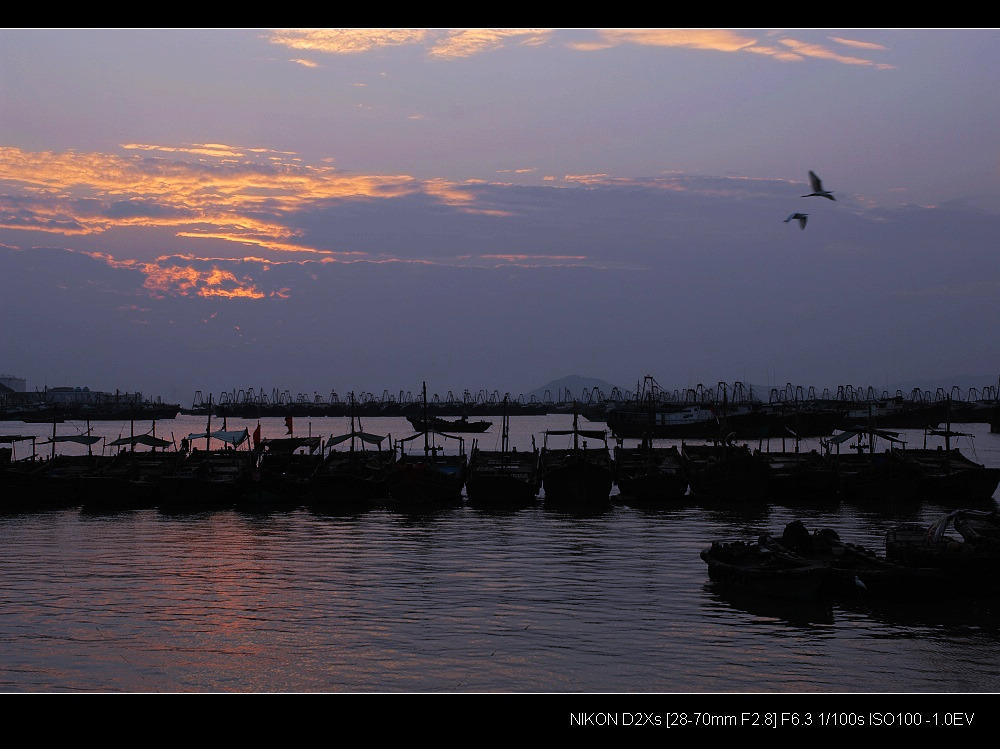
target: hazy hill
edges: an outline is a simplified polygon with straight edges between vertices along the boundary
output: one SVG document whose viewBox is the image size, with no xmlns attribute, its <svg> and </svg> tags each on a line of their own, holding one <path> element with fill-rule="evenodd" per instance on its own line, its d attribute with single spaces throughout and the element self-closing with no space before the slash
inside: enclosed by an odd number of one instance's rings
<svg viewBox="0 0 1000 749">
<path fill-rule="evenodd" d="M 606 381 L 597 378 L 574 375 L 570 375 L 565 377 L 552 381 L 526 394 L 524 399 L 528 400 L 533 397 L 537 400 L 542 401 L 549 399 L 553 401 L 576 399 L 577 400 L 585 400 L 586 395 L 596 387 L 608 398 L 616 386 Z M 624 388 L 617 386 L 622 393 Z"/>
</svg>

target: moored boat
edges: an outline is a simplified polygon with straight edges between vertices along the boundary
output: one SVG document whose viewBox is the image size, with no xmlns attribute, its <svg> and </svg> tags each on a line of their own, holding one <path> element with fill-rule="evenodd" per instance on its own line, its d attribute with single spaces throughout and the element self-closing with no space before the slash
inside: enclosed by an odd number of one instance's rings
<svg viewBox="0 0 1000 749">
<path fill-rule="evenodd" d="M 951 511 L 929 525 L 910 522 L 895 524 L 886 531 L 886 556 L 903 564 L 939 568 L 947 575 L 956 589 L 967 590 L 982 594 L 1000 593 L 1000 517 L 997 512 L 968 508 Z"/>
<path fill-rule="evenodd" d="M 771 549 L 795 554 L 809 561 L 826 565 L 829 573 L 820 593 L 833 598 L 862 599 L 907 599 L 915 596 L 939 598 L 949 596 L 954 592 L 949 579 L 939 567 L 906 564 L 881 556 L 861 545 L 843 541 L 834 529 L 824 528 L 810 532 L 802 521 L 795 520 L 787 524 L 779 538 L 764 533 L 758 542 Z"/>
<path fill-rule="evenodd" d="M 744 590 L 760 596 L 803 601 L 815 600 L 827 583 L 830 573 L 827 565 L 807 560 L 795 554 L 771 548 L 756 542 L 733 540 L 729 541 L 713 541 L 710 547 L 701 551 L 700 556 L 707 564 L 710 579 L 714 582 Z"/>
<path fill-rule="evenodd" d="M 134 509 L 154 505 L 159 499 L 160 480 L 175 471 L 184 456 L 178 450 L 167 450 L 173 444 L 150 433 L 120 438 L 109 443 L 108 447 L 116 447 L 121 450 L 95 471 L 82 476 L 79 481 L 82 504 L 87 508 L 118 509 Z M 138 450 L 139 445 L 149 449 Z"/>
<path fill-rule="evenodd" d="M 242 506 L 265 505 L 294 506 L 301 502 L 309 490 L 311 479 L 321 463 L 317 452 L 321 447 L 321 438 L 317 436 L 294 437 L 263 438 L 255 445 L 247 484 L 238 502 Z"/>
<path fill-rule="evenodd" d="M 625 447 L 620 440 L 614 451 L 614 466 L 615 480 L 621 499 L 645 502 L 669 502 L 681 500 L 687 492 L 688 481 L 680 453 L 676 446 L 655 446 L 648 437 L 637 447 Z"/>
<path fill-rule="evenodd" d="M 250 435 L 247 429 L 237 430 L 228 430 L 224 422 L 223 430 L 211 431 L 210 417 L 206 432 L 189 434 L 181 443 L 182 458 L 175 471 L 160 478 L 157 504 L 162 509 L 186 509 L 233 506 L 242 499 L 251 479 L 251 470 L 254 466 L 254 455 L 249 448 Z M 200 450 L 193 446 L 195 441 L 206 440 L 205 449 Z M 210 444 L 213 439 L 223 443 L 222 449 L 213 449 Z"/>
<path fill-rule="evenodd" d="M 717 440 L 710 444 L 698 445 L 682 444 L 681 452 L 691 493 L 697 497 L 729 501 L 761 501 L 767 498 L 769 490 L 770 467 L 760 456 L 753 453 L 746 445 L 733 442 Z"/>
<path fill-rule="evenodd" d="M 465 484 L 466 497 L 470 504 L 475 504 L 505 507 L 518 507 L 534 502 L 541 488 L 541 477 L 539 469 L 539 450 L 533 446 L 531 451 L 518 451 L 509 447 L 509 417 L 506 407 L 508 401 L 505 397 L 501 436 L 500 450 L 482 450 L 475 441 L 470 452 L 467 478 Z"/>
<path fill-rule="evenodd" d="M 793 505 L 839 500 L 839 478 L 835 469 L 828 459 L 816 450 L 803 452 L 793 451 L 770 452 L 766 451 L 755 453 L 769 466 L 768 489 L 767 496 L 771 501 Z"/>
<path fill-rule="evenodd" d="M 870 428 L 863 430 L 848 430 L 823 441 L 824 454 L 838 474 L 838 492 L 843 500 L 863 505 L 897 509 L 918 505 L 921 500 L 920 474 L 913 465 L 903 460 L 901 448 L 906 442 L 898 438 L 898 433 Z M 850 447 L 854 453 L 840 454 L 840 445 L 852 439 L 857 439 Z M 891 446 L 882 450 L 877 449 L 877 442 L 881 438 Z"/>
<path fill-rule="evenodd" d="M 455 420 L 451 420 L 438 417 L 419 417 L 408 416 L 407 419 L 416 431 L 435 431 L 449 433 L 481 433 L 487 431 L 493 424 L 489 421 L 470 421 L 466 414 Z"/>
<path fill-rule="evenodd" d="M 922 498 L 946 507 L 965 508 L 973 506 L 990 506 L 1000 482 L 1000 468 L 988 467 L 963 454 L 960 449 L 951 447 L 951 440 L 955 438 L 971 438 L 970 434 L 951 430 L 950 426 L 945 429 L 926 429 L 924 449 L 910 449 L 900 452 L 900 457 L 917 471 L 919 478 L 919 492 Z M 936 448 L 926 448 L 927 436 L 943 437 L 945 444 Z"/>
<path fill-rule="evenodd" d="M 607 431 L 579 428 L 578 411 L 574 408 L 572 430 L 547 430 L 544 434 L 543 446 L 539 455 L 539 466 L 545 505 L 571 508 L 609 505 L 614 481 L 614 467 L 607 441 Z M 572 436 L 572 445 L 565 448 L 549 447 L 550 438 Z M 587 439 L 601 442 L 598 446 L 588 446 Z"/>
<path fill-rule="evenodd" d="M 365 432 L 360 420 L 352 392 L 350 430 L 342 435 L 330 435 L 324 446 L 325 456 L 316 471 L 310 478 L 307 503 L 315 509 L 333 509 L 362 506 L 375 499 L 385 499 L 388 495 L 388 478 L 395 461 L 395 452 L 390 449 L 383 449 L 382 444 L 387 438 L 391 446 L 391 436 Z"/>
<path fill-rule="evenodd" d="M 425 429 L 396 441 L 395 449 L 399 451 L 387 478 L 388 499 L 403 507 L 417 507 L 423 505 L 445 503 L 458 503 L 462 501 L 462 494 L 467 474 L 468 457 L 465 452 L 463 438 L 452 434 Z M 437 437 L 458 442 L 458 453 L 447 453 L 443 445 L 437 444 Z M 418 452 L 406 453 L 406 444 L 417 440 L 423 440 L 422 454 Z M 426 414 L 426 382 L 423 387 L 424 410 Z"/>
</svg>

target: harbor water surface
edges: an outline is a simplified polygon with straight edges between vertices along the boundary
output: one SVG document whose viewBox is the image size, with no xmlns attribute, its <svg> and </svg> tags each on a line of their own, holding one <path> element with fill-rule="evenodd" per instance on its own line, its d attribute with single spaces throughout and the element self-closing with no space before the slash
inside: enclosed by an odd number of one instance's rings
<svg viewBox="0 0 1000 749">
<path fill-rule="evenodd" d="M 379 504 L 342 513 L 314 512 L 305 506 L 164 513 L 156 507 L 105 513 L 84 508 L 0 513 L 0 691 L 14 692 L 645 693 L 991 693 L 1000 685 L 1000 603 L 987 599 L 948 604 L 920 599 L 888 606 L 867 600 L 812 606 L 737 597 L 711 583 L 699 552 L 715 539 L 755 538 L 763 531 L 779 532 L 792 519 L 837 530 L 842 538 L 884 553 L 884 531 L 895 521 L 931 522 L 948 509 L 925 503 L 909 507 L 857 507 L 846 502 L 742 505 L 700 502 L 689 496 L 681 504 L 633 506 L 615 497 L 608 508 L 584 513 L 547 510 L 543 497 L 527 509 L 489 510 L 463 505 L 425 512 L 406 512 Z M 571 426 L 571 414 L 512 417 L 509 439 L 520 450 L 540 446 L 544 430 Z M 986 465 L 1000 466 L 1000 436 L 979 424 L 952 426 L 975 435 L 953 444 Z M 181 416 L 155 424 L 156 435 L 175 442 L 206 427 L 201 417 Z M 327 437 L 347 431 L 349 419 L 296 419 L 295 434 Z M 400 438 L 413 433 L 404 418 L 369 418 L 364 430 Z M 0 433 L 51 436 L 53 425 L 4 422 Z M 100 422 L 89 426 L 109 441 L 130 432 L 129 424 Z M 285 420 L 271 417 L 260 422 L 263 437 L 286 436 Z M 500 438 L 499 416 L 488 433 L 467 438 L 495 450 Z M 903 431 L 911 446 L 922 446 L 923 431 Z M 78 433 L 86 424 L 56 424 L 59 434 Z M 230 420 L 228 427 L 255 429 L 257 422 Z"/>
</svg>

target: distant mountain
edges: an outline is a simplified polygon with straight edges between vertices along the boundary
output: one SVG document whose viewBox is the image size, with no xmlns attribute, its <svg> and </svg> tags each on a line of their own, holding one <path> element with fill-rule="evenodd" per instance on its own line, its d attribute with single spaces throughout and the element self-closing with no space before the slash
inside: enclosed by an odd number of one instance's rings
<svg viewBox="0 0 1000 749">
<path fill-rule="evenodd" d="M 610 397 L 613 390 L 618 387 L 620 391 L 624 392 L 621 387 L 597 378 L 570 375 L 550 382 L 541 387 L 526 394 L 524 399 L 528 400 L 533 397 L 540 402 L 550 398 L 552 401 L 585 400 L 587 395 L 592 392 L 596 386 L 605 397 Z"/>
</svg>

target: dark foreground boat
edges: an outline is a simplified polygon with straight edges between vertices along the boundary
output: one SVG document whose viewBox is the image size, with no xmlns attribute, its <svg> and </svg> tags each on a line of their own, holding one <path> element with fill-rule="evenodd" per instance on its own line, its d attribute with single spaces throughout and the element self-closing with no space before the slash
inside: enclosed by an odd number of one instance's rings
<svg viewBox="0 0 1000 749">
<path fill-rule="evenodd" d="M 1000 594 L 1000 517 L 995 510 L 961 509 L 947 513 L 929 526 L 910 522 L 897 524 L 888 529 L 886 536 L 886 553 L 889 558 L 904 564 L 937 568 L 943 571 L 956 589 L 969 591 L 979 594 Z"/>
<path fill-rule="evenodd" d="M 771 548 L 766 543 L 735 541 L 714 541 L 710 547 L 701 551 L 700 556 L 707 564 L 710 579 L 714 582 L 740 589 L 762 597 L 808 601 L 815 600 L 827 583 L 829 571 L 826 565 L 807 560 L 793 553 Z"/>
<path fill-rule="evenodd" d="M 822 564 L 829 570 L 820 594 L 839 599 L 907 599 L 915 597 L 928 597 L 939 598 L 950 595 L 954 592 L 949 579 L 939 567 L 906 564 L 883 557 L 861 545 L 843 541 L 835 530 L 826 527 L 810 533 L 802 521 L 795 520 L 786 525 L 781 536 L 776 538 L 768 534 L 761 535 L 759 543 L 772 550 L 795 554 L 811 562 Z"/>
<path fill-rule="evenodd" d="M 550 506 L 572 508 L 610 505 L 610 496 L 614 481 L 614 468 L 607 440 L 607 430 L 595 430 L 581 429 L 578 423 L 578 413 L 574 402 L 573 428 L 568 430 L 549 430 L 544 433 L 544 442 L 538 458 L 545 503 Z M 566 448 L 549 447 L 549 438 L 572 436 L 572 445 Z M 586 438 L 601 442 L 598 446 L 588 446 Z"/>
</svg>

